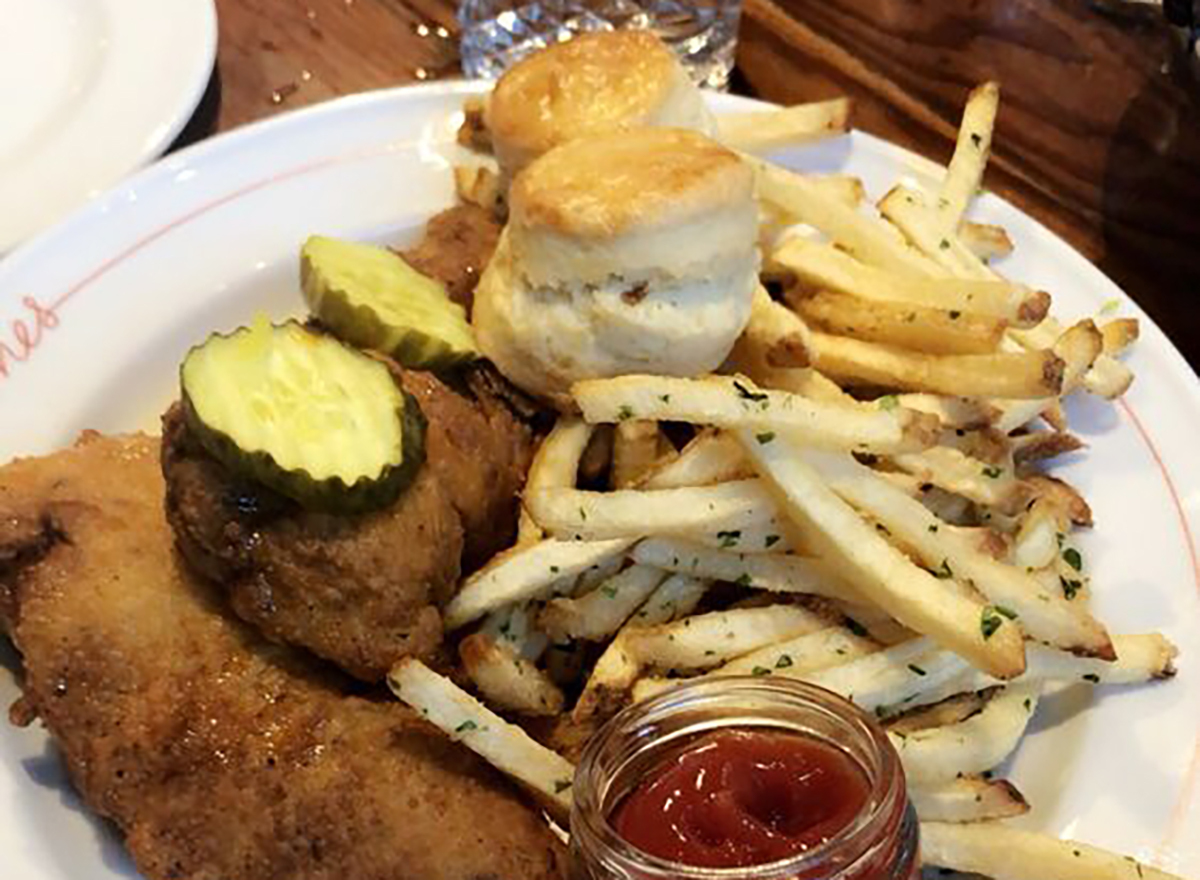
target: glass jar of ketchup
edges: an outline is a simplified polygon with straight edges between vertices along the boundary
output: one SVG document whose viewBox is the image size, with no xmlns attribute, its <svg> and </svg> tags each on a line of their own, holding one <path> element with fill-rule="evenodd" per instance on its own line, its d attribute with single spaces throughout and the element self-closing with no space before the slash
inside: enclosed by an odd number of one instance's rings
<svg viewBox="0 0 1200 880">
<path fill-rule="evenodd" d="M 678 687 L 620 712 L 592 738 L 581 758 L 575 778 L 571 833 L 573 880 L 907 880 L 919 877 L 918 827 L 898 757 L 882 730 L 853 704 L 821 688 L 781 678 L 756 677 L 716 679 Z"/>
</svg>

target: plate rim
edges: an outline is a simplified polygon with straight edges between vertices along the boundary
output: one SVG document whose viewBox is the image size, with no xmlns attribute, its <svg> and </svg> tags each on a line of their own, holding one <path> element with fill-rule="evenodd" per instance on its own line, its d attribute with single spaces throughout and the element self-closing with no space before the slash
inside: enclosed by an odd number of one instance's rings
<svg viewBox="0 0 1200 880">
<path fill-rule="evenodd" d="M 489 87 L 486 83 L 451 81 L 387 88 L 335 99 L 288 111 L 199 142 L 135 174 L 15 251 L 8 259 L 0 262 L 0 299 L 10 293 L 7 283 L 13 274 L 30 269 L 46 249 L 55 249 L 57 239 L 69 240 L 79 226 L 102 219 L 107 202 L 131 188 L 169 183 L 169 178 L 182 167 L 221 158 L 220 153 L 238 151 L 242 140 L 252 140 L 301 121 L 342 112 L 349 107 L 383 106 L 411 94 L 425 93 L 446 96 L 480 93 Z M 1064 248 L 1074 256 L 1070 273 L 1090 271 L 1109 288 L 1117 291 L 1159 337 L 1152 343 L 1155 355 L 1167 352 L 1161 365 L 1183 380 L 1196 411 L 1200 413 L 1200 384 L 1195 371 L 1161 329 L 1130 296 L 1070 244 L 1032 216 L 999 197 L 993 196 L 1028 222 L 1037 234 L 1048 236 L 1058 248 Z M 936 162 L 910 150 L 867 133 L 859 132 L 852 134 L 908 163 L 940 168 Z M 1168 487 L 1174 483 L 1148 432 L 1133 413 L 1134 428 L 1155 459 Z M 1178 799 L 1182 804 L 1194 800 L 1197 768 L 1200 758 L 1199 749 L 1186 779 L 1181 780 Z M 1177 509 L 1185 531 L 1193 539 L 1187 550 L 1195 557 L 1195 537 L 1185 510 L 1177 501 Z M 764 102 L 733 96 L 723 96 L 721 100 L 730 100 L 749 109 L 768 105 Z M 192 199 L 205 204 L 220 197 L 223 191 L 214 190 Z M 79 268 L 74 277 L 84 279 L 90 275 L 86 268 Z M 352 143 L 348 143 L 346 152 L 354 152 Z"/>
</svg>

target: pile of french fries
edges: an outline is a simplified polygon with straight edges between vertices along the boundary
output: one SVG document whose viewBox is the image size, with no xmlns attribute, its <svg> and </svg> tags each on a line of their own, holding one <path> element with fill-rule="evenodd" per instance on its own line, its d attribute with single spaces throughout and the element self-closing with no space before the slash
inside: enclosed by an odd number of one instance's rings
<svg viewBox="0 0 1200 880">
<path fill-rule="evenodd" d="M 1031 808 L 1014 783 L 991 774 L 1017 747 L 1044 694 L 1066 686 L 1140 683 L 1173 676 L 1176 648 L 1159 633 L 1114 635 L 1089 611 L 1090 571 L 1073 532 L 1092 523 L 1088 504 L 1070 485 L 1044 472 L 1046 461 L 1084 447 L 1070 431 L 1061 400 L 1077 391 L 1114 399 L 1133 379 L 1118 357 L 1138 337 L 1136 320 L 1061 324 L 1049 315 L 1050 295 L 1002 277 L 989 264 L 1013 248 L 1005 231 L 963 219 L 985 170 L 998 103 L 998 88 L 988 83 L 972 92 L 946 178 L 936 194 L 897 185 L 870 211 L 857 180 L 805 176 L 751 157 L 766 221 L 764 279 L 748 328 L 721 374 L 689 379 L 642 375 L 579 382 L 572 391 L 579 415 L 562 416 L 541 447 L 528 478 L 518 542 L 468 579 L 444 613 L 447 630 L 474 630 L 461 641 L 461 661 L 482 702 L 412 659 L 400 663 L 389 678 L 394 692 L 444 730 L 528 786 L 560 818 L 569 810 L 573 766 L 502 716 L 564 716 L 583 736 L 629 703 L 685 681 L 731 675 L 780 676 L 822 685 L 881 718 L 903 764 L 922 829 L 926 864 L 1006 879 L 1169 877 L 1134 860 L 1003 824 Z M 845 129 L 844 101 L 721 123 L 728 141 L 749 152 Z M 663 425 L 692 425 L 691 440 L 678 449 Z M 607 491 L 579 488 L 600 469 L 608 471 Z"/>
</svg>

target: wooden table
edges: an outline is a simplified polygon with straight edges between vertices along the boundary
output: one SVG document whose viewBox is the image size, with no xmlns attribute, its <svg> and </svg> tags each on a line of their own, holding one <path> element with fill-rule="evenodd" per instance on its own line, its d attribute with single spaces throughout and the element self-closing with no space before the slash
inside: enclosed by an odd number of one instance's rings
<svg viewBox="0 0 1200 880">
<path fill-rule="evenodd" d="M 1200 227 L 1200 65 L 1154 9 L 1131 15 L 1115 0 L 745 0 L 734 90 L 781 102 L 798 102 L 845 94 L 856 99 L 855 125 L 943 162 L 949 157 L 962 104 L 971 85 L 993 77 L 1004 87 L 995 148 L 987 184 L 1071 242 L 1145 307 L 1196 367 L 1200 361 Z M 454 6 L 444 0 L 217 0 L 221 24 L 218 69 L 200 110 L 180 139 L 184 143 L 249 121 L 342 94 L 458 74 L 454 35 Z"/>
</svg>

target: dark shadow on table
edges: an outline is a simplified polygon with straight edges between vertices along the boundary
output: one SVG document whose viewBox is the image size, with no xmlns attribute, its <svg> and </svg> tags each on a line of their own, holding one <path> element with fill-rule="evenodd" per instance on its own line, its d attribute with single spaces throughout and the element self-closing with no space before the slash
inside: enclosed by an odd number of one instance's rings
<svg viewBox="0 0 1200 880">
<path fill-rule="evenodd" d="M 216 128 L 221 103 L 222 87 L 221 75 L 219 66 L 215 66 L 204 93 L 191 118 L 180 133 L 165 152 L 170 153 L 191 145 L 213 134 Z"/>
</svg>

